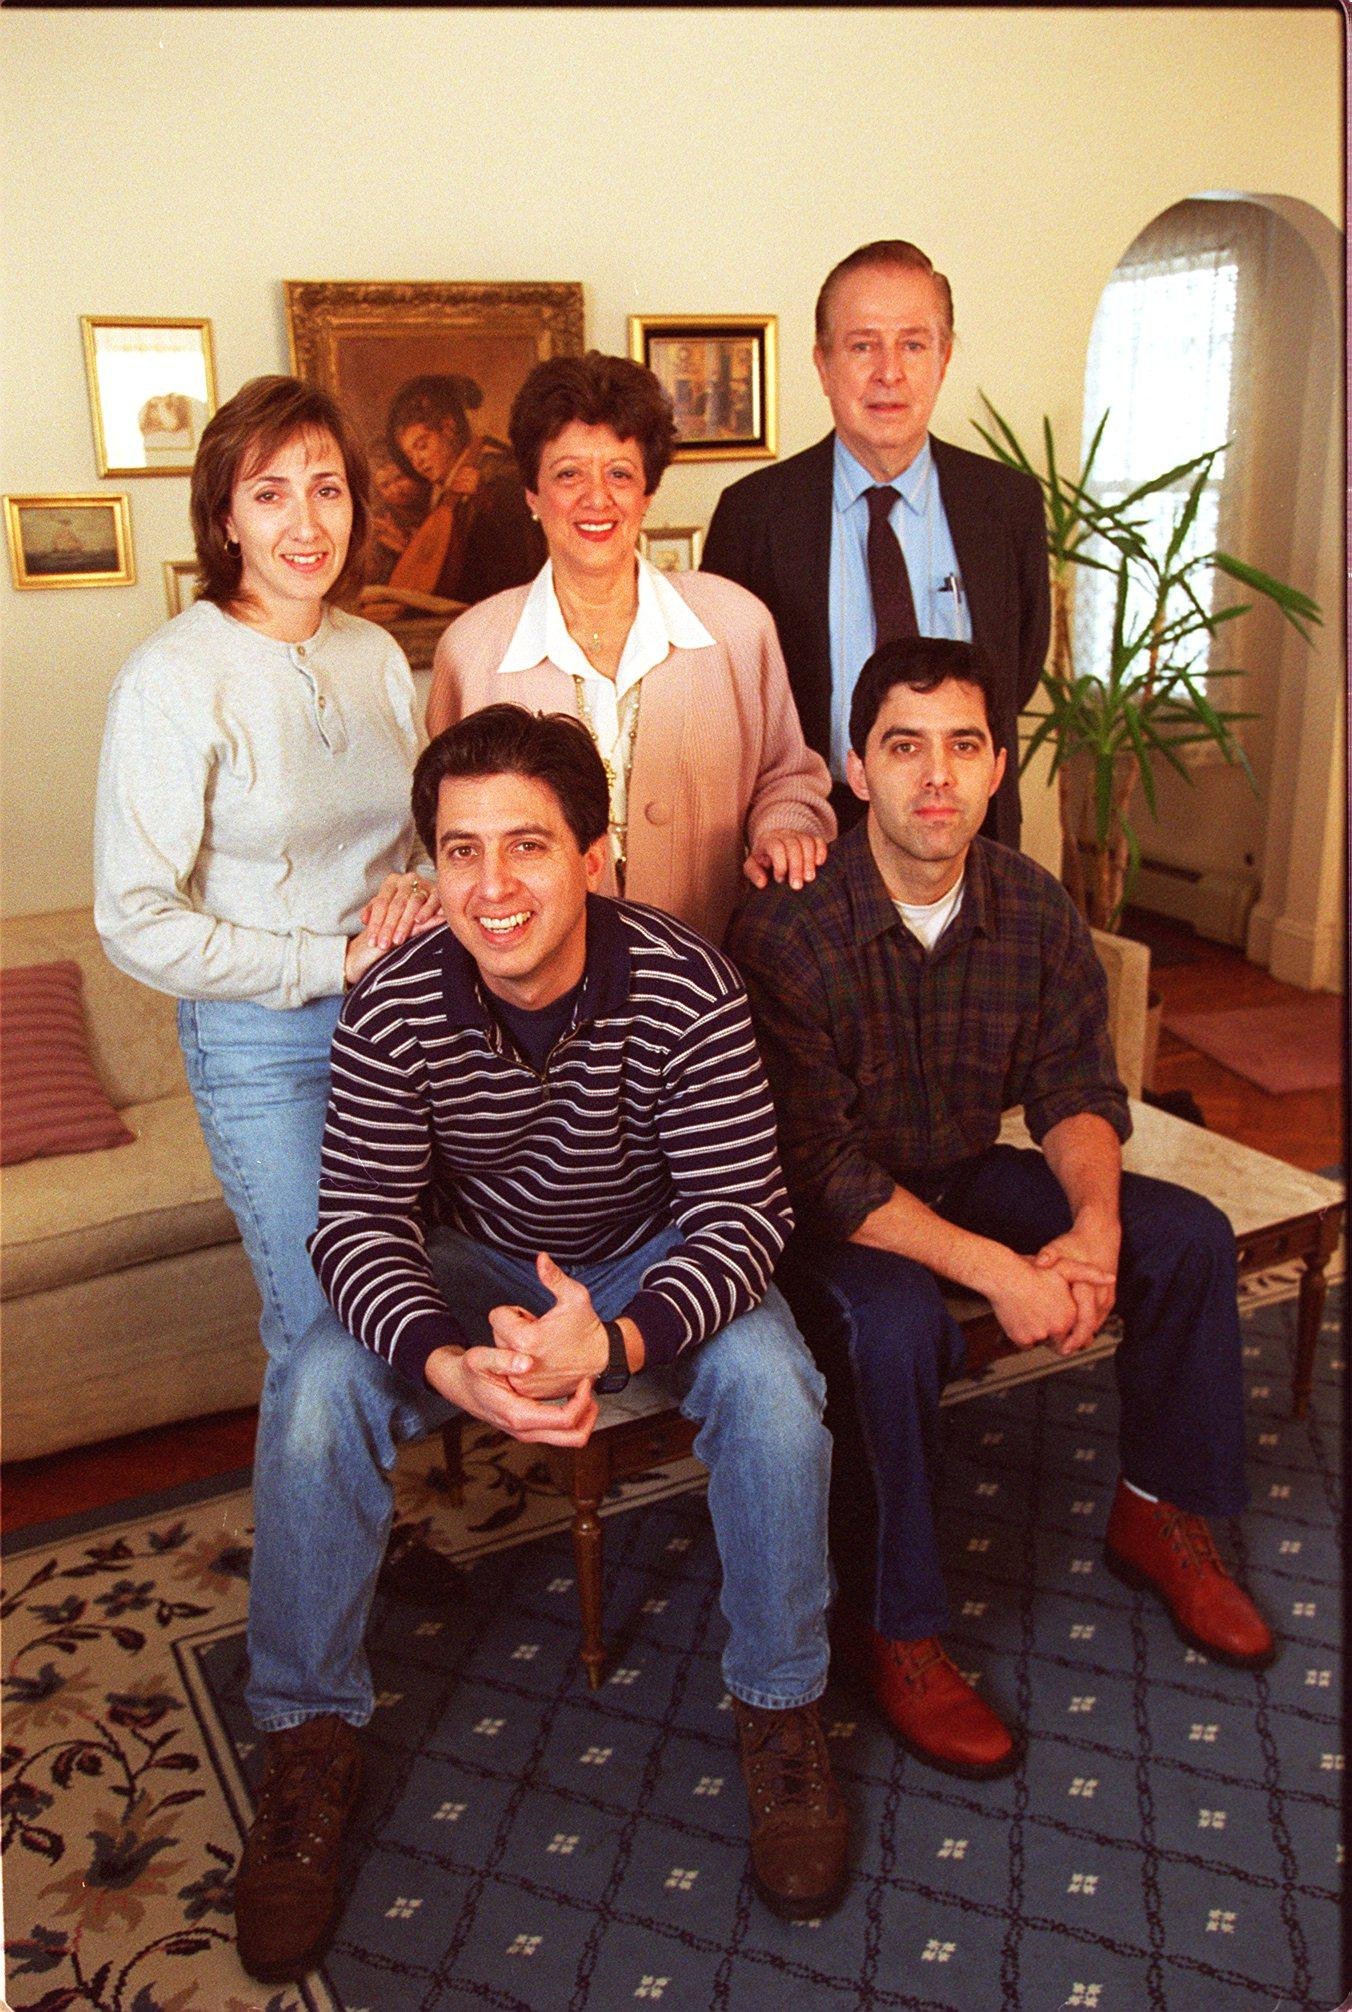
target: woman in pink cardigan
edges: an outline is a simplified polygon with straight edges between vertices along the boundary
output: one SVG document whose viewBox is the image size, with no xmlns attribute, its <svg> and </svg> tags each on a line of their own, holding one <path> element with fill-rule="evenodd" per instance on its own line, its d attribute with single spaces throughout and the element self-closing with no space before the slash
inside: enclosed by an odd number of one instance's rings
<svg viewBox="0 0 1352 2012">
<path fill-rule="evenodd" d="M 436 651 L 426 725 L 432 735 L 497 699 L 581 717 L 605 761 L 611 791 L 612 880 L 608 890 L 662 908 L 720 942 L 744 876 L 760 887 L 772 876 L 798 887 L 813 877 L 835 832 L 826 765 L 804 742 L 772 618 L 761 602 L 733 583 L 708 574 L 663 575 L 637 555 L 639 532 L 673 447 L 672 405 L 652 372 L 629 360 L 594 352 L 540 363 L 526 380 L 513 405 L 509 432 L 532 511 L 543 527 L 550 558 L 532 584 L 495 595 L 465 612 L 443 635 Z"/>
</svg>

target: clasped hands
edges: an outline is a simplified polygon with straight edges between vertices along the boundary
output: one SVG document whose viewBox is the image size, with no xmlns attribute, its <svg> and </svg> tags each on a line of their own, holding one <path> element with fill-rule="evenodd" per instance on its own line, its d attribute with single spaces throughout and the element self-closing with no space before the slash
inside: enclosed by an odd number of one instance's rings
<svg viewBox="0 0 1352 2012">
<path fill-rule="evenodd" d="M 537 1316 L 516 1305 L 501 1305 L 488 1315 L 494 1346 L 473 1346 L 461 1352 L 448 1347 L 434 1350 L 424 1369 L 429 1384 L 452 1403 L 524 1442 L 580 1448 L 589 1437 L 599 1411 L 591 1381 L 605 1371 L 609 1354 L 607 1336 L 586 1288 L 542 1253 L 537 1258 L 537 1275 L 556 1303 L 545 1313 Z"/>
<path fill-rule="evenodd" d="M 1076 1221 L 1071 1230 L 1047 1243 L 1030 1258 L 1007 1251 L 1008 1273 L 988 1294 L 1003 1332 L 1021 1349 L 1044 1341 L 1060 1356 L 1070 1356 L 1087 1347 L 1108 1317 L 1115 1299 L 1120 1230 L 1118 1222 L 1085 1217 Z"/>
</svg>

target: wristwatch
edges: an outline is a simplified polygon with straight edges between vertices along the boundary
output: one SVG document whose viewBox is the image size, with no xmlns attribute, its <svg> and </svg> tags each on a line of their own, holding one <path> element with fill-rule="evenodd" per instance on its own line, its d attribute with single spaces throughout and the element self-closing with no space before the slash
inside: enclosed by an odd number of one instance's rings
<svg viewBox="0 0 1352 2012">
<path fill-rule="evenodd" d="M 608 1321 L 603 1323 L 609 1346 L 609 1355 L 605 1372 L 594 1379 L 593 1390 L 600 1395 L 616 1394 L 626 1387 L 631 1377 L 623 1331 L 618 1321 Z"/>
</svg>

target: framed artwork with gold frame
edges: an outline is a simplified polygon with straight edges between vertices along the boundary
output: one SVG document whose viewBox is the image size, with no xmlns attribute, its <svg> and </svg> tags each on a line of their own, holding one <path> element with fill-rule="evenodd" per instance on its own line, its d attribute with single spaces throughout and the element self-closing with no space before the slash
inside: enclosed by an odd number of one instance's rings
<svg viewBox="0 0 1352 2012">
<path fill-rule="evenodd" d="M 645 529 L 639 535 L 639 548 L 641 555 L 660 571 L 667 573 L 697 570 L 703 542 L 703 529 L 695 526 L 661 526 Z"/>
<path fill-rule="evenodd" d="M 583 291 L 578 282 L 292 281 L 283 283 L 293 372 L 321 386 L 335 397 L 364 440 L 372 465 L 372 533 L 359 611 L 392 631 L 416 669 L 425 667 L 446 624 L 469 602 L 533 576 L 546 557 L 542 538 L 530 519 L 506 434 L 512 401 L 532 367 L 551 356 L 581 354 L 584 344 Z"/>
<path fill-rule="evenodd" d="M 3 499 L 13 585 L 16 590 L 131 585 L 136 578 L 127 495 L 102 493 L 86 495 L 6 495 Z"/>
<path fill-rule="evenodd" d="M 628 327 L 631 357 L 653 370 L 673 401 L 677 430 L 675 460 L 764 459 L 777 457 L 777 318 L 772 316 L 630 316 Z"/>
<path fill-rule="evenodd" d="M 81 325 L 99 475 L 107 477 L 181 475 L 190 474 L 204 427 L 216 410 L 217 396 L 211 323 L 205 319 L 81 316 Z"/>
<path fill-rule="evenodd" d="M 162 571 L 169 614 L 173 618 L 182 613 L 195 602 L 197 595 L 197 563 L 195 559 L 167 560 L 162 562 Z"/>
</svg>

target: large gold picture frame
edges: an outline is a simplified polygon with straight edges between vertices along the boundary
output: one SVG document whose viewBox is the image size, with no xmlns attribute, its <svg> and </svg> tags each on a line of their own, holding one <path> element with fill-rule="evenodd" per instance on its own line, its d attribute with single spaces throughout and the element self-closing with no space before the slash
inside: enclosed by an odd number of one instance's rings
<svg viewBox="0 0 1352 2012">
<path fill-rule="evenodd" d="M 6 495 L 3 500 L 13 586 L 17 590 L 132 585 L 136 575 L 127 495 L 103 493 L 87 494 Z"/>
<path fill-rule="evenodd" d="M 210 320 L 137 317 L 81 316 L 81 324 L 98 470 L 103 477 L 189 475 L 204 427 L 216 410 L 217 396 L 212 331 Z"/>
<path fill-rule="evenodd" d="M 773 316 L 630 316 L 628 326 L 631 357 L 654 371 L 673 401 L 677 431 L 675 460 L 768 459 L 777 457 L 777 319 Z"/>
<path fill-rule="evenodd" d="M 583 353 L 584 293 L 578 282 L 292 281 L 283 283 L 293 372 L 331 392 L 357 429 L 373 462 L 373 530 L 367 580 L 357 604 L 359 611 L 392 631 L 415 669 L 426 668 L 437 639 L 457 611 L 484 593 L 528 577 L 544 560 L 543 542 L 525 512 L 524 495 L 506 442 L 508 415 L 517 390 L 536 363 L 554 356 Z M 429 474 L 409 460 L 406 445 L 418 451 L 410 431 L 393 425 L 417 386 L 437 383 L 456 408 L 444 426 L 458 457 L 451 468 Z M 454 521 L 449 550 L 464 551 L 466 517 L 479 509 L 479 552 L 497 536 L 501 542 L 502 568 L 481 564 L 458 580 L 437 525 Z"/>
</svg>

